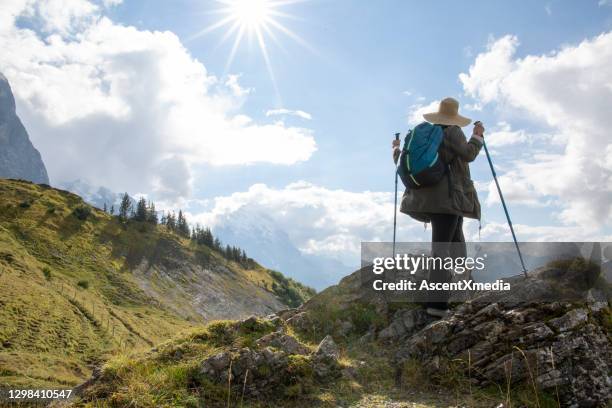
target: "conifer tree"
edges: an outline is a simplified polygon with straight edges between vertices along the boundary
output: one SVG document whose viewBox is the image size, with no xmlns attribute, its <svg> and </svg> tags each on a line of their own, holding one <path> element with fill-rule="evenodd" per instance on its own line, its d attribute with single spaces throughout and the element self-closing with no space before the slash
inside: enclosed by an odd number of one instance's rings
<svg viewBox="0 0 612 408">
<path fill-rule="evenodd" d="M 179 235 L 186 237 L 190 237 L 189 236 L 190 231 L 189 226 L 185 217 L 181 210 L 179 210 L 176 228 Z"/>
<path fill-rule="evenodd" d="M 137 205 L 135 213 L 133 218 L 137 221 L 143 222 L 147 220 L 147 205 L 145 200 L 142 196 L 137 203 Z"/>
<path fill-rule="evenodd" d="M 121 201 L 119 211 L 119 219 L 124 222 L 127 221 L 129 215 L 131 210 L 132 210 L 132 206 L 130 198 L 128 194 L 124 192 L 124 194 Z"/>
<path fill-rule="evenodd" d="M 212 233 L 210 229 L 210 228 L 207 227 L 203 232 L 203 241 L 204 245 L 209 246 L 207 247 L 213 248 L 214 244 L 214 241 Z"/>
<path fill-rule="evenodd" d="M 147 209 L 147 221 L 152 224 L 157 225 L 158 223 L 158 217 L 154 202 L 150 202 Z"/>
<path fill-rule="evenodd" d="M 171 213 L 169 212 L 166 219 L 166 225 L 169 230 L 174 232 L 176 229 L 177 225 L 176 216 L 174 212 Z"/>
</svg>

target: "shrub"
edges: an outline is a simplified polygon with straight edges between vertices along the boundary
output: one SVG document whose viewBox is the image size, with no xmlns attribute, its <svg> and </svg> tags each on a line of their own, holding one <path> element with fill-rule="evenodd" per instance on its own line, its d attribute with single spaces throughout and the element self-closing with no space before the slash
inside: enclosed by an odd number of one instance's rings
<svg viewBox="0 0 612 408">
<path fill-rule="evenodd" d="M 19 204 L 19 207 L 24 208 L 24 209 L 27 208 L 31 207 L 32 203 L 31 201 L 27 200 L 23 201 Z"/>
<path fill-rule="evenodd" d="M 89 282 L 86 280 L 79 280 L 77 284 L 78 286 L 84 289 L 88 289 L 89 287 Z"/>
<path fill-rule="evenodd" d="M 87 206 L 79 206 L 73 210 L 73 214 L 80 220 L 84 221 L 90 216 L 91 212 L 91 208 Z"/>
<path fill-rule="evenodd" d="M 47 280 L 51 280 L 52 276 L 52 275 L 51 271 L 49 267 L 46 266 L 42 268 L 42 271 L 44 276 Z"/>
<path fill-rule="evenodd" d="M 269 273 L 273 279 L 281 284 L 281 285 L 286 286 L 289 284 L 288 279 L 281 273 L 277 271 L 273 270 L 268 270 Z"/>
</svg>

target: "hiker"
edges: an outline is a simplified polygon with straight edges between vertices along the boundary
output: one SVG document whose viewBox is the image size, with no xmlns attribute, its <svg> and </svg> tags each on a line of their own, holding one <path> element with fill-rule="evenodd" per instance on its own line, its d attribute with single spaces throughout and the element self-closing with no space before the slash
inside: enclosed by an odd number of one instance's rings
<svg viewBox="0 0 612 408">
<path fill-rule="evenodd" d="M 443 137 L 438 149 L 439 157 L 445 170 L 441 180 L 432 185 L 406 189 L 401 201 L 400 211 L 421 222 L 431 223 L 432 235 L 432 256 L 447 257 L 466 257 L 466 249 L 463 231 L 463 218 L 466 217 L 480 220 L 480 205 L 473 182 L 470 177 L 469 162 L 474 161 L 483 146 L 484 128 L 480 122 L 475 123 L 472 135 L 468 141 L 461 128 L 470 124 L 471 120 L 460 115 L 458 101 L 452 98 L 445 98 L 440 102 L 438 111 L 422 115 L 426 121 L 443 128 Z M 441 318 L 447 314 L 449 293 L 444 292 L 428 293 L 427 313 Z M 451 281 L 450 271 L 433 269 L 429 275 L 429 282 L 443 283 Z M 392 144 L 394 161 L 397 163 L 401 153 L 400 142 L 396 137 Z"/>
</svg>

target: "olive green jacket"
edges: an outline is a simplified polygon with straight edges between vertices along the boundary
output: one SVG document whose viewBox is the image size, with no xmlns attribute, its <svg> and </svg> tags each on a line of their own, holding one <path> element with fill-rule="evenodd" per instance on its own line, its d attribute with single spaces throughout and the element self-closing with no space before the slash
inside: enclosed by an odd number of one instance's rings
<svg viewBox="0 0 612 408">
<path fill-rule="evenodd" d="M 430 222 L 429 213 L 453 214 L 476 219 L 480 219 L 481 209 L 476 190 L 470 176 L 469 163 L 475 160 L 483 145 L 483 139 L 479 136 L 473 135 L 468 142 L 466 137 L 459 126 L 448 126 L 444 131 L 444 138 L 439 150 L 440 157 L 444 162 L 449 164 L 450 170 L 439 183 L 431 186 L 414 189 L 407 188 L 401 202 L 400 211 L 422 222 Z M 396 148 L 393 155 L 396 163 L 400 150 Z"/>
</svg>

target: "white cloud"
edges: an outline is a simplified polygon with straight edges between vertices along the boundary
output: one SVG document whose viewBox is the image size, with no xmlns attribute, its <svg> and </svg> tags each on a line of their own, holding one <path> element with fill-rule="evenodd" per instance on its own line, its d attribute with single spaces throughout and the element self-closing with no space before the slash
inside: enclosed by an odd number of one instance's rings
<svg viewBox="0 0 612 408">
<path fill-rule="evenodd" d="M 123 0 L 102 0 L 103 5 L 108 8 L 111 7 L 113 7 L 123 3 Z"/>
<path fill-rule="evenodd" d="M 301 110 L 291 110 L 283 108 L 269 110 L 266 112 L 266 116 L 287 115 L 296 116 L 306 120 L 311 120 L 313 116 L 309 113 Z"/>
<path fill-rule="evenodd" d="M 285 165 L 307 160 L 317 148 L 311 130 L 275 123 L 257 123 L 239 111 L 250 90 L 239 85 L 238 76 L 218 78 L 208 72 L 203 64 L 192 56 L 173 32 L 149 31 L 117 24 L 103 15 L 99 7 L 85 0 L 48 0 L 39 2 L 8 0 L 0 5 L 0 69 L 9 79 L 17 100 L 18 110 L 35 144 L 41 152 L 54 182 L 78 178 L 119 191 L 150 191 L 167 197 L 189 195 L 192 166 L 200 164 L 223 165 L 245 165 L 262 162 Z M 18 25 L 17 21 L 36 27 L 37 31 Z"/>
<path fill-rule="evenodd" d="M 528 141 L 527 135 L 525 130 L 512 130 L 510 124 L 506 122 L 499 122 L 497 126 L 487 133 L 486 140 L 488 147 L 495 147 L 506 146 L 516 144 L 526 144 Z"/>
<path fill-rule="evenodd" d="M 601 6 L 612 5 L 612 0 L 599 0 L 598 5 Z"/>
<path fill-rule="evenodd" d="M 416 104 L 410 106 L 410 111 L 408 115 L 408 124 L 411 126 L 415 126 L 424 121 L 423 114 L 437 111 L 439 106 L 440 100 L 435 100 L 427 104 Z"/>
<path fill-rule="evenodd" d="M 515 197 L 521 189 L 523 197 L 530 196 L 532 200 L 554 199 L 563 207 L 558 218 L 567 225 L 580 225 L 584 227 L 604 227 L 612 224 L 612 170 L 606 165 L 611 142 L 607 125 L 612 97 L 612 33 L 606 33 L 573 46 L 567 46 L 551 53 L 514 58 L 518 42 L 515 36 L 506 36 L 490 43 L 486 52 L 479 54 L 467 73 L 459 75 L 466 93 L 484 103 L 493 103 L 498 107 L 500 115 L 511 109 L 537 121 L 540 126 L 548 126 L 552 135 L 547 145 L 551 150 L 550 154 L 524 152 L 526 157 L 513 163 L 512 171 L 501 177 L 506 179 L 504 188 L 515 186 Z M 560 146 L 564 149 L 558 154 L 551 148 Z M 511 134 L 506 137 L 498 137 L 499 141 L 511 139 Z"/>
<path fill-rule="evenodd" d="M 262 212 L 273 218 L 280 228 L 287 232 L 291 240 L 301 251 L 312 254 L 330 256 L 349 264 L 357 264 L 361 241 L 371 240 L 388 241 L 392 240 L 393 214 L 393 194 L 386 192 L 353 192 L 342 190 L 332 190 L 301 181 L 279 189 L 260 184 L 253 185 L 246 192 L 236 192 L 229 196 L 215 198 L 213 207 L 209 212 L 191 215 L 192 221 L 214 226 L 216 222 L 244 207 L 256 212 Z M 423 231 L 422 224 L 409 221 L 406 216 L 400 216 L 398 224 L 399 238 L 414 240 L 414 231 Z"/>
<path fill-rule="evenodd" d="M 344 190 L 333 190 L 302 181 L 277 189 L 263 184 L 252 185 L 247 191 L 234 193 L 228 196 L 216 197 L 210 204 L 210 210 L 206 212 L 189 211 L 189 221 L 214 227 L 246 208 L 250 214 L 264 214 L 272 219 L 279 228 L 286 232 L 292 243 L 304 253 L 334 258 L 348 265 L 358 265 L 361 242 L 374 241 L 388 242 L 392 240 L 393 228 L 393 195 L 389 192 L 352 192 Z M 519 224 L 514 225 L 520 241 L 594 241 L 609 238 L 601 235 L 596 228 L 586 228 L 582 226 L 542 225 Z M 467 241 L 508 241 L 512 240 L 507 224 L 483 220 L 480 236 L 478 221 L 466 218 L 463 223 Z M 425 230 L 422 224 L 398 212 L 398 241 L 410 242 L 429 241 L 431 234 L 430 225 Z M 201 203 L 194 203 L 198 208 Z"/>
<path fill-rule="evenodd" d="M 488 47 L 487 52 L 479 54 L 476 58 L 474 63 L 469 69 L 469 74 L 461 73 L 459 78 L 466 93 L 478 98 L 481 103 L 488 103 L 498 98 L 500 90 L 499 83 L 513 70 L 513 62 L 511 59 L 518 44 L 518 39 L 514 36 L 506 36 L 496 41 L 490 40 Z"/>
<path fill-rule="evenodd" d="M 66 35 L 83 28 L 88 24 L 92 23 L 95 18 L 95 13 L 98 9 L 98 6 L 86 0 L 60 0 L 34 1 L 30 0 L 26 2 L 27 7 L 23 16 L 34 19 L 36 23 L 40 24 L 41 28 L 48 33 L 58 33 Z"/>
<path fill-rule="evenodd" d="M 242 97 L 247 95 L 252 92 L 252 88 L 242 88 L 238 82 L 240 75 L 228 75 L 225 85 L 232 91 L 234 95 L 238 97 Z"/>
</svg>

